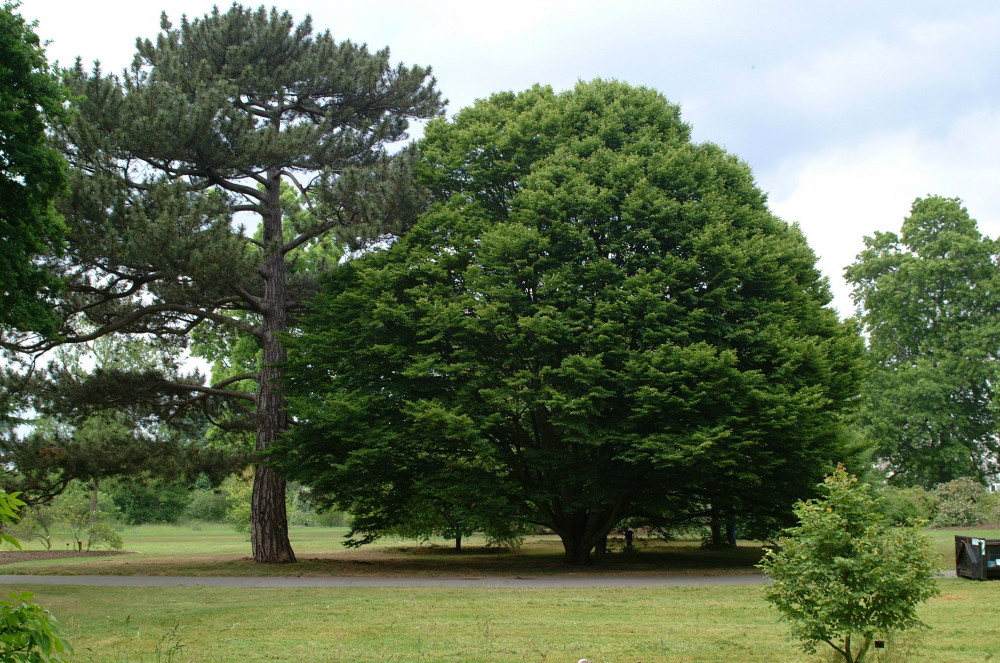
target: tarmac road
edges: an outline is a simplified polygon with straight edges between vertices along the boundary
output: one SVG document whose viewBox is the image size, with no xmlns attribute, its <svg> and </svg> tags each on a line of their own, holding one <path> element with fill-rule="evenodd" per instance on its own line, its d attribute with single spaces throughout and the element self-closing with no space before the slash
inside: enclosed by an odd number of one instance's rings
<svg viewBox="0 0 1000 663">
<path fill-rule="evenodd" d="M 340 576 L 283 576 L 261 577 L 223 576 L 211 577 L 178 576 L 50 575 L 0 575 L 0 587 L 31 585 L 129 586 L 142 587 L 191 587 L 195 586 L 265 588 L 356 587 L 432 587 L 529 588 L 642 587 L 689 586 L 725 586 L 762 584 L 770 581 L 763 574 L 752 573 L 723 575 L 639 575 L 508 577 L 466 577 Z M 955 578 L 955 571 L 941 571 L 940 577 Z"/>
<path fill-rule="evenodd" d="M 384 576 L 354 577 L 275 576 L 271 577 L 217 577 L 80 575 L 66 576 L 44 575 L 0 575 L 0 586 L 52 585 L 164 587 L 193 586 L 267 588 L 350 587 L 468 587 L 491 588 L 573 588 L 598 587 L 712 586 L 749 585 L 769 582 L 765 576 L 756 573 L 731 575 L 633 575 L 601 576 L 481 577 L 388 577 Z"/>
</svg>

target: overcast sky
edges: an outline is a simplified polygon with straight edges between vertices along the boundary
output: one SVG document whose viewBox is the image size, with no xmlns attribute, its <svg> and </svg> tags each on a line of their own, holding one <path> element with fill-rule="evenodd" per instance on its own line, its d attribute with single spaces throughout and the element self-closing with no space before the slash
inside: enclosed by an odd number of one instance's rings
<svg viewBox="0 0 1000 663">
<path fill-rule="evenodd" d="M 1000 3 L 984 1 L 955 2 L 839 0 L 835 2 L 767 1 L 631 1 L 553 0 L 478 2 L 472 0 L 333 2 L 326 0 L 286 0 L 277 6 L 299 19 L 311 13 L 315 30 L 330 30 L 335 38 L 367 43 L 372 50 L 388 46 L 396 63 L 431 65 L 452 113 L 498 90 L 523 90 L 538 81 L 562 91 L 580 79 L 613 78 L 657 89 L 680 107 L 697 141 L 716 142 L 749 163 L 775 214 L 801 225 L 833 286 L 836 306 L 843 316 L 854 311 L 841 275 L 875 230 L 898 230 L 915 197 L 935 194 L 962 198 L 983 233 L 996 238 L 1000 226 Z M 88 63 L 99 58 L 106 70 L 117 71 L 130 64 L 136 37 L 155 37 L 163 8 L 175 20 L 185 13 L 191 18 L 210 12 L 212 1 L 23 0 L 22 15 L 38 21 L 37 33 L 50 43 L 48 57 L 69 66 L 78 55 Z"/>
</svg>

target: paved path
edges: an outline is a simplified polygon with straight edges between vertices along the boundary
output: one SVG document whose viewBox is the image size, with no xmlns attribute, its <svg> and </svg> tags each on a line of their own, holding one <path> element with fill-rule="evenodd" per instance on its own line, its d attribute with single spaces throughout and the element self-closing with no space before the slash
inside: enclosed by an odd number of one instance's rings
<svg viewBox="0 0 1000 663">
<path fill-rule="evenodd" d="M 38 584 L 51 585 L 119 586 L 169 587 L 194 586 L 264 588 L 331 587 L 469 587 L 492 588 L 552 588 L 623 587 L 751 585 L 768 582 L 762 574 L 740 574 L 711 576 L 679 575 L 563 576 L 535 577 L 322 577 L 300 576 L 246 577 L 135 576 L 89 575 L 58 576 L 44 575 L 0 575 L 0 586 Z"/>
<path fill-rule="evenodd" d="M 51 585 L 173 587 L 209 586 L 214 587 L 275 588 L 358 587 L 433 587 L 534 588 L 633 587 L 754 585 L 769 582 L 762 574 L 708 575 L 638 575 L 507 577 L 396 577 L 374 576 L 365 577 L 293 576 L 253 577 L 229 576 L 153 576 L 75 575 L 69 576 L 47 575 L 0 575 L 0 587 L 36 584 Z M 955 578 L 955 571 L 940 571 L 940 577 Z"/>
</svg>

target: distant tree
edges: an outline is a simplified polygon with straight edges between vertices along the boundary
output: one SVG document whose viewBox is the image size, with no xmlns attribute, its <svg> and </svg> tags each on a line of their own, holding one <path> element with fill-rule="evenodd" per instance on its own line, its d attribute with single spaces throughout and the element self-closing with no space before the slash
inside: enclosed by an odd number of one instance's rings
<svg viewBox="0 0 1000 663">
<path fill-rule="evenodd" d="M 121 536 L 114 530 L 113 525 L 117 515 L 115 504 L 107 494 L 95 492 L 93 486 L 74 481 L 66 490 L 53 500 L 51 507 L 53 518 L 57 526 L 65 527 L 73 538 L 75 547 L 88 551 L 96 547 L 105 547 L 118 550 L 124 546 Z"/>
<path fill-rule="evenodd" d="M 65 82 L 80 101 L 79 115 L 61 133 L 71 166 L 70 193 L 61 205 L 68 225 L 69 253 L 57 265 L 68 282 L 60 305 L 59 342 L 78 343 L 109 334 L 139 334 L 183 346 L 196 326 L 211 326 L 253 338 L 262 352 L 261 368 L 205 386 L 194 381 L 167 382 L 160 376 L 104 373 L 102 386 L 117 393 L 163 394 L 165 410 L 207 404 L 215 399 L 242 399 L 255 412 L 255 450 L 263 454 L 288 427 L 283 387 L 284 333 L 315 289 L 309 278 L 291 279 L 289 265 L 303 248 L 336 231 L 353 240 L 404 230 L 424 203 L 423 193 L 412 184 L 407 153 L 390 159 L 384 146 L 406 138 L 407 119 L 435 116 L 443 107 L 428 68 L 390 67 L 388 49 L 373 53 L 352 42 L 337 43 L 328 31 L 314 36 L 309 18 L 296 25 L 290 14 L 235 6 L 173 27 L 164 14 L 156 41 L 138 40 L 134 64 L 120 77 L 76 66 Z M 251 544 L 256 561 L 278 563 L 295 561 L 287 535 L 283 477 L 259 458 L 252 501 Z M 286 239 L 281 183 L 292 183 L 314 211 Z M 53 343 L 46 339 L 24 337 L 5 341 L 6 347 L 44 353 Z M 237 227 L 238 213 L 251 215 L 263 228 L 259 242 Z M 234 387 L 245 380 L 257 384 L 254 393 Z"/>
<path fill-rule="evenodd" d="M 807 652 L 815 652 L 818 644 L 827 643 L 847 663 L 859 663 L 865 659 L 874 640 L 919 625 L 915 608 L 937 592 L 934 576 L 937 564 L 928 540 L 914 527 L 894 527 L 885 520 L 869 487 L 841 467 L 823 482 L 821 498 L 800 503 L 794 508 L 800 524 L 788 531 L 766 554 L 760 566 L 774 581 L 766 590 L 766 597 L 792 624 L 793 630 Z"/>
<path fill-rule="evenodd" d="M 65 162 L 47 131 L 56 121 L 65 117 L 66 93 L 55 70 L 50 66 L 32 25 L 16 12 L 20 3 L 4 2 L 0 9 L 0 155 L 0 308 L 0 325 L 49 333 L 56 327 L 56 320 L 50 309 L 50 298 L 59 283 L 37 258 L 59 252 L 64 228 L 53 200 L 65 185 Z"/>
<path fill-rule="evenodd" d="M 103 487 L 118 510 L 120 521 L 128 525 L 138 525 L 148 523 L 173 523 L 178 521 L 186 511 L 193 499 L 189 481 L 176 479 L 172 481 L 159 478 L 150 478 L 141 475 L 108 481 Z"/>
<path fill-rule="evenodd" d="M 915 201 L 899 235 L 881 232 L 865 239 L 866 248 L 846 272 L 868 341 L 873 371 L 865 386 L 858 418 L 862 431 L 876 443 L 875 458 L 886 465 L 892 484 L 931 486 L 965 476 L 984 477 L 998 470 L 1000 412 L 994 404 L 1000 343 L 1000 312 L 996 296 L 1000 289 L 1000 255 L 995 241 L 981 235 L 960 200 L 933 196 Z"/>
<path fill-rule="evenodd" d="M 702 516 L 715 504 L 731 517 L 774 525 L 788 518 L 793 500 L 812 491 L 819 476 L 844 454 L 841 413 L 856 390 L 861 348 L 859 338 L 826 306 L 831 296 L 800 231 L 771 215 L 746 165 L 712 144 L 693 144 L 677 109 L 652 90 L 596 80 L 559 95 L 546 88 L 495 95 L 447 120 L 429 122 L 422 144 L 421 181 L 436 193 L 437 204 L 393 247 L 338 267 L 293 338 L 288 375 L 297 425 L 279 454 L 291 474 L 354 513 L 358 504 L 422 504 L 444 485 L 468 496 L 464 505 L 474 509 L 480 495 L 505 501 L 510 517 L 552 528 L 563 540 L 567 563 L 588 564 L 592 549 L 625 517 Z"/>
</svg>

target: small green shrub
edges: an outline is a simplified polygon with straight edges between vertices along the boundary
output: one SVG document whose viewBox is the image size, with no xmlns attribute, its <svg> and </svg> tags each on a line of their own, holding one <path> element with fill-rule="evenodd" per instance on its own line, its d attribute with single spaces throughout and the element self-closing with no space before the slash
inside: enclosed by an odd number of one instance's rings
<svg viewBox="0 0 1000 663">
<path fill-rule="evenodd" d="M 211 489 L 196 489 L 190 492 L 190 500 L 182 515 L 182 519 L 209 522 L 221 522 L 225 520 L 228 507 L 227 496 L 224 492 Z"/>
<path fill-rule="evenodd" d="M 350 515 L 344 512 L 331 508 L 315 512 L 315 521 L 317 526 L 326 527 L 350 527 Z"/>
<path fill-rule="evenodd" d="M 921 521 L 930 522 L 936 499 L 934 494 L 919 486 L 904 488 L 898 488 L 891 486 L 883 486 L 879 492 L 881 498 L 880 505 L 882 512 L 892 525 L 906 525 Z"/>
<path fill-rule="evenodd" d="M 826 643 L 838 653 L 837 660 L 852 663 L 863 661 L 876 638 L 883 639 L 921 624 L 916 615 L 916 607 L 937 592 L 934 576 L 937 561 L 930 548 L 929 541 L 914 528 L 890 526 L 881 512 L 877 500 L 868 486 L 861 484 L 841 466 L 819 486 L 825 497 L 796 504 L 794 511 L 800 522 L 767 551 L 760 566 L 774 581 L 766 590 L 766 597 L 792 625 L 793 630 L 807 652 L 814 653 L 819 645 Z"/>
<path fill-rule="evenodd" d="M 91 525 L 87 533 L 87 540 L 85 546 L 86 550 L 101 548 L 106 548 L 112 550 L 121 550 L 123 547 L 123 539 L 115 530 L 111 523 L 99 520 Z"/>
<path fill-rule="evenodd" d="M 229 523 L 239 532 L 250 533 L 251 503 L 254 472 L 252 468 L 247 468 L 244 472 L 232 475 L 223 481 L 222 487 L 225 492 L 227 508 L 224 519 Z"/>
<path fill-rule="evenodd" d="M 9 595 L 10 601 L 0 600 L 0 660 L 4 663 L 60 663 L 66 660 L 62 655 L 72 653 L 71 645 L 61 636 L 56 618 L 44 608 L 30 601 L 32 594 L 28 592 L 18 593 L 11 591 Z M 17 499 L 17 493 L 9 494 L 0 489 L 0 543 L 8 543 L 20 549 L 20 543 L 12 536 L 3 531 L 4 527 L 17 521 L 19 510 L 25 503 Z"/>
<path fill-rule="evenodd" d="M 987 492 L 982 499 L 982 508 L 984 523 L 986 525 L 996 525 L 1000 524 L 1000 492 Z"/>
<path fill-rule="evenodd" d="M 986 499 L 987 494 L 985 488 L 981 484 L 970 478 L 961 478 L 938 485 L 934 490 L 936 501 L 931 525 L 937 527 L 966 526 L 976 526 L 986 524 L 991 519 L 987 511 Z"/>
</svg>

